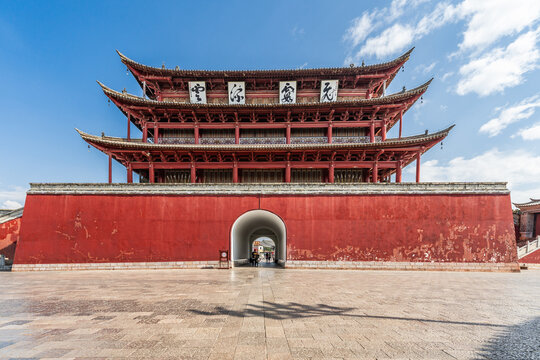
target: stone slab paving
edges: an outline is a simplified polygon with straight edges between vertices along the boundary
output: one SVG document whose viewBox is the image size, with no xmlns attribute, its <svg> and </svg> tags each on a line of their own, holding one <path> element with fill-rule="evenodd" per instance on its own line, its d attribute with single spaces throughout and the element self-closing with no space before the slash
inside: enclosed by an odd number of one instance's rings
<svg viewBox="0 0 540 360">
<path fill-rule="evenodd" d="M 29 273 L 0 273 L 0 359 L 98 359 L 102 358 L 239 359 L 540 359 L 540 271 L 526 271 L 519 273 L 425 272 L 318 270 L 298 270 L 248 267 L 231 270 L 164 270 L 88 271 Z"/>
</svg>

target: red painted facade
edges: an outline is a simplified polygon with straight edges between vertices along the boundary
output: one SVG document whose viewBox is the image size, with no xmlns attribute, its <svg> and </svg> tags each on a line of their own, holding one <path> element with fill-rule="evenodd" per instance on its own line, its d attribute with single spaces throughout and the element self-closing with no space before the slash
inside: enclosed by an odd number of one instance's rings
<svg viewBox="0 0 540 360">
<path fill-rule="evenodd" d="M 19 239 L 19 235 L 21 226 L 21 217 L 14 219 L 0 224 L 0 255 L 4 255 L 7 259 L 13 259 L 15 254 L 15 250 L 17 243 Z"/>
<path fill-rule="evenodd" d="M 540 250 L 538 250 L 520 259 L 519 260 L 520 263 L 539 264 L 540 264 Z"/>
<path fill-rule="evenodd" d="M 218 260 L 218 250 L 229 248 L 231 228 L 236 219 L 245 212 L 256 209 L 267 210 L 277 215 L 284 221 L 287 231 L 287 260 L 401 261 L 503 263 L 517 262 L 516 249 L 509 195 L 324 195 L 310 196 L 298 195 L 246 196 L 204 195 L 175 196 L 159 195 L 50 195 L 28 194 L 26 202 L 21 237 L 15 260 L 17 264 L 113 262 L 195 261 Z M 490 209 L 489 213 L 478 209 Z"/>
</svg>

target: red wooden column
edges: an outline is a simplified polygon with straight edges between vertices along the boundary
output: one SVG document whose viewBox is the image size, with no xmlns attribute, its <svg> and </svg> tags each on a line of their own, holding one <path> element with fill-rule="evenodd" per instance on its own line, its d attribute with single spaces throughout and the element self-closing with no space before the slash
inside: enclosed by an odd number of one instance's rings
<svg viewBox="0 0 540 360">
<path fill-rule="evenodd" d="M 127 168 L 126 166 L 127 172 L 127 183 L 133 183 L 133 178 L 132 167 L 131 163 L 128 163 Z"/>
<path fill-rule="evenodd" d="M 335 164 L 331 163 L 329 169 L 329 181 L 330 183 L 334 183 L 334 165 Z"/>
<path fill-rule="evenodd" d="M 419 151 L 416 156 L 416 181 L 417 183 L 420 182 L 420 160 L 421 154 Z"/>
<path fill-rule="evenodd" d="M 237 164 L 238 163 L 234 162 L 233 167 L 233 183 L 238 183 L 238 169 Z"/>
<path fill-rule="evenodd" d="M 387 137 L 387 125 L 386 120 L 383 120 L 383 124 L 381 129 L 382 133 L 381 135 L 382 137 L 382 141 L 385 141 Z"/>
<path fill-rule="evenodd" d="M 153 163 L 150 163 L 149 166 L 149 182 L 151 183 L 155 183 L 155 175 Z"/>
<path fill-rule="evenodd" d="M 191 183 L 195 183 L 196 181 L 196 168 L 194 163 L 191 164 L 191 168 L 190 179 Z"/>
<path fill-rule="evenodd" d="M 398 161 L 398 164 L 396 170 L 396 181 L 397 183 L 401 183 L 402 181 L 402 162 L 400 161 Z"/>
<path fill-rule="evenodd" d="M 159 129 L 157 123 L 155 123 L 154 126 L 154 144 L 158 144 L 159 134 Z"/>
<path fill-rule="evenodd" d="M 328 139 L 328 143 L 332 143 L 333 137 L 332 125 L 330 124 L 327 131 L 328 131 L 327 133 Z"/>
<path fill-rule="evenodd" d="M 377 183 L 378 181 L 378 163 L 376 162 L 374 162 L 372 173 L 372 181 L 373 183 Z"/>
<path fill-rule="evenodd" d="M 195 144 L 199 144 L 199 130 L 198 126 L 195 126 L 194 131 L 194 140 Z"/>
<path fill-rule="evenodd" d="M 147 128 L 147 124 L 145 121 L 143 124 L 143 130 L 142 128 L 143 134 L 143 139 L 142 137 L 143 142 L 147 142 L 147 132 L 148 134 Z"/>
<path fill-rule="evenodd" d="M 130 126 L 131 122 L 130 115 L 128 112 L 127 121 L 127 139 L 130 140 Z"/>
<path fill-rule="evenodd" d="M 235 130 L 235 144 L 239 144 L 240 132 L 240 130 L 238 125 L 236 125 Z"/>
<path fill-rule="evenodd" d="M 291 142 L 290 143 L 291 137 L 291 128 L 289 124 L 288 123 L 286 130 L 286 144 L 290 144 Z"/>
<path fill-rule="evenodd" d="M 375 124 L 373 120 L 372 120 L 370 124 L 370 142 L 373 143 L 375 142 Z"/>
<path fill-rule="evenodd" d="M 108 183 L 111 184 L 112 182 L 112 154 L 109 154 L 108 165 Z"/>
<path fill-rule="evenodd" d="M 286 183 L 290 183 L 291 181 L 291 169 L 290 164 L 288 161 L 287 164 L 285 171 L 285 181 Z"/>
<path fill-rule="evenodd" d="M 403 111 L 404 110 L 400 111 L 399 128 L 399 138 L 403 137 L 402 136 L 402 123 Z"/>
</svg>

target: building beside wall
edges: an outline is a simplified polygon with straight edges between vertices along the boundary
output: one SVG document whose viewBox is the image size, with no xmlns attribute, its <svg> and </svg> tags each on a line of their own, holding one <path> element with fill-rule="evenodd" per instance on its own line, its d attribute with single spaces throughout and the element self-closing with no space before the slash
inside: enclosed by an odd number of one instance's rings
<svg viewBox="0 0 540 360">
<path fill-rule="evenodd" d="M 540 235 L 540 199 L 533 199 L 531 198 L 529 202 L 523 203 L 513 203 L 520 211 L 520 240 L 527 240 L 534 239 Z"/>
<path fill-rule="evenodd" d="M 0 256 L 4 256 L 8 263 L 12 263 L 15 253 L 15 251 L 19 236 L 23 212 L 23 208 L 18 208 L 20 209 L 0 210 Z"/>
<path fill-rule="evenodd" d="M 241 264 L 248 258 L 253 241 L 266 236 L 276 244 L 276 261 L 288 267 L 384 267 L 446 268 L 515 270 L 517 266 L 509 192 L 503 183 L 420 184 L 422 155 L 446 137 L 452 127 L 431 133 L 403 137 L 404 115 L 427 90 L 431 80 L 413 89 L 386 95 L 386 89 L 411 54 L 412 49 L 400 57 L 382 64 L 319 69 L 216 71 L 156 68 L 141 64 L 119 53 L 121 59 L 143 90 L 143 97 L 116 91 L 100 83 L 105 94 L 123 114 L 127 123 L 125 137 L 91 135 L 78 130 L 83 140 L 107 155 L 109 171 L 108 184 L 33 184 L 27 198 L 21 246 L 17 254 L 17 269 L 48 268 L 42 264 L 112 267 L 156 266 L 195 267 L 215 265 L 221 249 L 229 249 L 232 263 Z M 126 184 L 112 184 L 112 161 L 120 162 L 126 169 Z M 411 163 L 416 167 L 416 183 L 402 184 L 402 170 Z M 388 138 L 387 132 L 396 125 L 397 138 Z M 488 212 L 468 211 L 471 207 L 490 208 Z M 134 138 L 133 128 L 142 134 L 140 138 Z"/>
</svg>

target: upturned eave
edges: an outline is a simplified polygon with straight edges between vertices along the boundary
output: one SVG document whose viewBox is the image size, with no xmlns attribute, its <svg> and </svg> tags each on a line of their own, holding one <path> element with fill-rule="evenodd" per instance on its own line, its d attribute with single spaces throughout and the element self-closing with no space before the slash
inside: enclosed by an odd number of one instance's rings
<svg viewBox="0 0 540 360">
<path fill-rule="evenodd" d="M 380 149 L 400 147 L 426 146 L 443 140 L 455 125 L 449 127 L 436 133 L 389 139 L 381 142 L 367 143 L 332 143 L 310 144 L 222 144 L 218 145 L 206 144 L 156 144 L 143 142 L 140 140 L 131 140 L 115 137 L 91 135 L 76 129 L 80 136 L 89 144 L 105 148 L 116 149 L 145 150 L 154 150 L 161 151 L 165 150 L 182 151 L 281 151 L 304 150 L 373 149 Z"/>
<path fill-rule="evenodd" d="M 332 67 L 301 69 L 272 69 L 250 70 L 196 70 L 161 68 L 145 65 L 129 58 L 117 50 L 116 50 L 122 61 L 126 66 L 142 71 L 161 76 L 186 77 L 190 78 L 195 77 L 203 79 L 206 78 L 235 78 L 239 77 L 248 78 L 283 76 L 284 75 L 293 77 L 321 75 L 319 76 L 336 75 L 350 75 L 367 74 L 389 69 L 404 63 L 409 59 L 410 55 L 414 49 L 414 47 L 409 50 L 394 60 L 382 63 L 363 66 Z"/>
<path fill-rule="evenodd" d="M 182 103 L 164 100 L 165 101 L 159 101 L 116 91 L 97 81 L 101 87 L 106 96 L 112 100 L 116 100 L 125 104 L 129 104 L 145 106 L 156 108 L 187 109 L 256 109 L 297 108 L 323 108 L 341 106 L 350 106 L 350 107 L 383 105 L 395 103 L 423 95 L 427 90 L 433 79 L 433 78 L 423 84 L 410 90 L 404 91 L 381 97 L 377 97 L 369 99 L 361 99 L 346 101 L 285 104 L 222 104 L 213 104 L 215 103 L 205 104 Z"/>
</svg>

